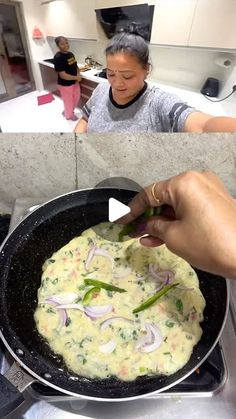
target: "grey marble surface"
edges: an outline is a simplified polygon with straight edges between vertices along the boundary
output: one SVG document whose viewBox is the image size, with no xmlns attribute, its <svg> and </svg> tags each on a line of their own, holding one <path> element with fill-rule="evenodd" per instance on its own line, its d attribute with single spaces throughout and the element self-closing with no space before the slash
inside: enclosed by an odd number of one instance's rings
<svg viewBox="0 0 236 419">
<path fill-rule="evenodd" d="M 0 212 L 9 212 L 15 199 L 22 196 L 45 197 L 52 197 L 67 192 L 76 188 L 76 168 L 75 145 L 75 139 L 74 134 L 0 134 Z"/>
<path fill-rule="evenodd" d="M 128 177 L 142 186 L 164 178 L 169 177 L 185 170 L 212 170 L 220 176 L 232 194 L 236 196 L 236 133 L 200 134 L 173 134 L 163 133 L 146 135 L 100 134 L 80 135 L 55 133 L 57 134 L 0 134 L 0 212 L 9 212 L 15 199 L 22 196 L 39 197 L 53 197 L 75 189 L 93 187 L 103 180 L 112 177 Z"/>
<path fill-rule="evenodd" d="M 148 135 L 143 134 L 126 136 L 122 134 L 110 135 L 99 134 L 78 136 L 76 144 L 77 162 L 78 187 L 92 187 L 104 179 L 109 177 L 118 176 L 127 177 L 137 182 L 142 186 L 149 184 L 157 180 L 167 178 L 186 170 L 211 170 L 218 174 L 232 193 L 236 196 L 236 133 L 198 134 L 178 134 L 161 133 Z"/>
</svg>

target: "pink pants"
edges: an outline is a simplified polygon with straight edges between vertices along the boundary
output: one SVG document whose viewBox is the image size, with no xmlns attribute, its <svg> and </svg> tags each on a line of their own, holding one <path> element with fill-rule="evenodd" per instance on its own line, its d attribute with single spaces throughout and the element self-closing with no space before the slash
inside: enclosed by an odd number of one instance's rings
<svg viewBox="0 0 236 419">
<path fill-rule="evenodd" d="M 80 98 L 81 93 L 80 90 L 80 86 L 78 83 L 74 83 L 76 84 L 70 86 L 66 86 L 58 85 L 58 88 L 60 92 L 60 94 L 64 104 L 64 115 L 66 119 L 70 119 L 74 114 L 74 110 L 78 103 Z"/>
</svg>

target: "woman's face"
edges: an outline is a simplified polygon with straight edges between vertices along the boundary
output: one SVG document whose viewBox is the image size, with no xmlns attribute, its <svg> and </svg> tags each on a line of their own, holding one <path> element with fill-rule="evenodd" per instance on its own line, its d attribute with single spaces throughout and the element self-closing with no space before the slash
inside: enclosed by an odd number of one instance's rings
<svg viewBox="0 0 236 419">
<path fill-rule="evenodd" d="M 61 52 L 67 52 L 69 49 L 69 43 L 67 39 L 68 38 L 61 38 L 59 42 L 58 46 Z"/>
<path fill-rule="evenodd" d="M 112 88 L 112 92 L 114 100 L 119 104 L 124 104 L 132 100 L 142 88 L 144 84 L 144 81 L 147 76 L 148 72 L 148 65 L 146 69 L 142 66 L 136 57 L 128 53 L 119 52 L 119 53 L 107 55 L 107 77 L 110 84 Z"/>
</svg>

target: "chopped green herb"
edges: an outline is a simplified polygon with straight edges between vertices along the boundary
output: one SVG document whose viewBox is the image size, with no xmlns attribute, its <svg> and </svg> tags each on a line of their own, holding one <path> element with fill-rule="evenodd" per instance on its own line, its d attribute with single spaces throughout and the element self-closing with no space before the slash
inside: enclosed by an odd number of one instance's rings
<svg viewBox="0 0 236 419">
<path fill-rule="evenodd" d="M 52 307 L 50 307 L 47 309 L 47 313 L 55 313 L 55 312 Z"/>
<path fill-rule="evenodd" d="M 126 340 L 126 337 L 123 331 L 120 333 L 120 337 L 125 340 Z"/>
<path fill-rule="evenodd" d="M 191 340 L 193 339 L 191 335 L 186 335 L 186 339 Z"/>
<path fill-rule="evenodd" d="M 178 312 L 182 313 L 183 311 L 183 303 L 181 299 L 177 299 L 175 304 L 178 311 Z"/>
<path fill-rule="evenodd" d="M 165 325 L 170 328 L 172 328 L 175 324 L 175 323 L 168 320 L 165 322 Z"/>
<path fill-rule="evenodd" d="M 55 263 L 55 259 L 48 259 L 48 263 Z"/>
<path fill-rule="evenodd" d="M 52 280 L 52 282 L 54 285 L 58 283 L 58 278 L 56 278 Z"/>
<path fill-rule="evenodd" d="M 66 321 L 65 326 L 68 327 L 71 323 L 72 322 L 70 318 L 68 317 Z"/>
</svg>

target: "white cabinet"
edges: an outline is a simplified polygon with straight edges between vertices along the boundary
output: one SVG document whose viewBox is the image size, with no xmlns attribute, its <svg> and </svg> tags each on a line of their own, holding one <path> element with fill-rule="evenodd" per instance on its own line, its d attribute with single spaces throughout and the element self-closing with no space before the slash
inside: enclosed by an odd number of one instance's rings
<svg viewBox="0 0 236 419">
<path fill-rule="evenodd" d="M 231 49 L 236 48 L 236 0 L 198 0 L 189 41 L 189 46 L 220 48 L 224 48 Z"/>
<path fill-rule="evenodd" d="M 152 30 L 151 43 L 156 44 L 167 45 L 186 46 L 188 45 L 189 37 L 195 9 L 196 8 L 197 0 L 157 0 L 154 12 Z M 212 0 L 204 0 L 207 2 Z"/>
<path fill-rule="evenodd" d="M 199 47 L 223 49 L 236 49 L 236 31 L 235 27 L 236 15 L 236 0 L 157 0 L 154 13 L 151 43 L 155 44 L 164 45 Z"/>
<path fill-rule="evenodd" d="M 65 1 L 52 2 L 44 5 L 44 21 L 47 36 L 57 36 L 62 35 L 69 38 L 90 39 L 97 39 L 96 19 L 95 8 L 95 0 L 67 0 Z"/>
</svg>

